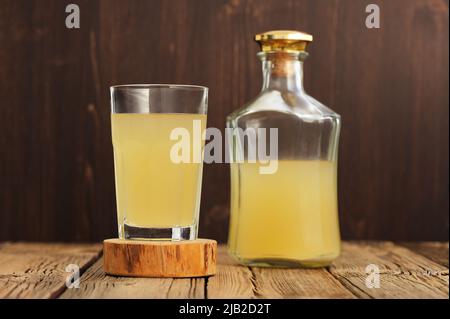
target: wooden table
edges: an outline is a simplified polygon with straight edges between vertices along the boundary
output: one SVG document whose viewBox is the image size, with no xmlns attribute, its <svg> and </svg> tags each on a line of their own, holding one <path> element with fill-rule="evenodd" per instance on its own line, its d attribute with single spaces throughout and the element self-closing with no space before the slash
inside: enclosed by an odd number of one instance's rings
<svg viewBox="0 0 450 319">
<path fill-rule="evenodd" d="M 224 246 L 219 247 L 218 272 L 215 276 L 207 278 L 184 279 L 132 278 L 106 276 L 102 269 L 101 244 L 51 244 L 29 243 L 0 243 L 0 298 L 389 298 L 449 298 L 448 243 L 425 242 L 421 243 L 365 242 L 344 242 L 341 256 L 328 269 L 275 269 L 247 267 L 238 265 L 227 255 Z M 79 289 L 66 287 L 66 278 L 71 274 L 65 270 L 69 264 L 79 265 L 81 274 Z M 380 287 L 375 289 L 376 281 L 371 281 L 366 285 L 367 278 L 366 267 L 370 264 L 376 265 L 379 271 Z"/>
</svg>

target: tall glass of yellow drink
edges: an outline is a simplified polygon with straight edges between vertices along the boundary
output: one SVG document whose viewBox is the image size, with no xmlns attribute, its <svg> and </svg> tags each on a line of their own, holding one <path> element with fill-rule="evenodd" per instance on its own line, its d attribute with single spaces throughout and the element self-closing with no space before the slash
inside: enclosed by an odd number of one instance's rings
<svg viewBox="0 0 450 319">
<path fill-rule="evenodd" d="M 180 240 L 196 239 L 197 231 L 201 189 L 204 140 L 202 134 L 206 126 L 207 98 L 207 88 L 199 86 L 173 85 L 123 85 L 111 87 L 112 112 L 111 117 L 115 167 L 117 209 L 119 237 L 127 239 Z M 182 149 L 178 147 L 181 142 L 185 143 L 184 150 L 187 154 L 181 160 L 177 153 Z M 181 136 L 184 140 L 180 141 Z"/>
</svg>

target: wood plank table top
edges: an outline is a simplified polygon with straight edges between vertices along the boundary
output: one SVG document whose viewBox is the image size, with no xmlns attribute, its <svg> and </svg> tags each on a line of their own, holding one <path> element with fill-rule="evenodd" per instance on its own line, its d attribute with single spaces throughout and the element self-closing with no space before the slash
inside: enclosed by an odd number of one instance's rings
<svg viewBox="0 0 450 319">
<path fill-rule="evenodd" d="M 343 242 L 341 255 L 330 267 L 321 269 L 283 269 L 248 267 L 239 265 L 227 255 L 225 246 L 220 246 L 218 250 L 217 275 L 208 278 L 176 279 L 114 277 L 106 275 L 102 268 L 102 244 L 0 243 L 0 298 L 194 298 L 198 299 L 233 298 L 437 298 L 449 298 L 448 243 L 429 242 L 411 243 L 372 242 Z M 72 273 L 73 267 L 79 267 L 81 275 L 78 288 L 67 288 L 66 282 Z M 379 281 L 376 280 L 376 270 L 379 274 Z"/>
</svg>

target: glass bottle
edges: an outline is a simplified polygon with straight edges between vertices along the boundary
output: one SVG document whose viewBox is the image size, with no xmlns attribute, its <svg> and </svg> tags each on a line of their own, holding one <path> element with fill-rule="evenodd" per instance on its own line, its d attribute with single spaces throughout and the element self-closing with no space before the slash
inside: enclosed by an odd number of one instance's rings
<svg viewBox="0 0 450 319">
<path fill-rule="evenodd" d="M 231 206 L 228 251 L 242 264 L 258 266 L 289 267 L 321 267 L 329 264 L 340 254 L 340 240 L 337 197 L 337 154 L 340 129 L 340 116 L 307 94 L 303 86 L 303 62 L 307 56 L 306 45 L 313 40 L 311 35 L 295 31 L 272 31 L 256 35 L 255 39 L 262 46 L 258 56 L 262 60 L 263 80 L 262 90 L 256 98 L 227 117 L 227 129 L 233 133 L 228 140 L 231 175 Z M 276 157 L 269 153 L 265 161 L 258 155 L 255 162 L 255 148 L 263 147 L 262 154 L 277 147 Z"/>
</svg>

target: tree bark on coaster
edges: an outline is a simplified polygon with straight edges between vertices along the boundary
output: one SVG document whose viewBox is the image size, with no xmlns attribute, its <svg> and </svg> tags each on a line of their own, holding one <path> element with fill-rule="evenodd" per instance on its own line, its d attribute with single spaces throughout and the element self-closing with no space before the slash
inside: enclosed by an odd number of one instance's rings
<svg viewBox="0 0 450 319">
<path fill-rule="evenodd" d="M 180 241 L 152 241 L 112 239 L 108 239 L 103 241 L 103 266 L 104 270 L 107 274 L 120 276 L 143 277 L 201 277 L 214 275 L 216 270 L 216 257 L 217 243 L 215 240 L 203 239 Z"/>
</svg>

